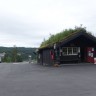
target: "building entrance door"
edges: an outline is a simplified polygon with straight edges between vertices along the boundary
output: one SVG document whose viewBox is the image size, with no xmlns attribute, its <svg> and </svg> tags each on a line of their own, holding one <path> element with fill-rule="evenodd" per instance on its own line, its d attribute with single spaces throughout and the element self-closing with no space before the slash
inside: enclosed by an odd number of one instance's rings
<svg viewBox="0 0 96 96">
<path fill-rule="evenodd" d="M 94 49 L 93 47 L 88 47 L 87 50 L 87 62 L 92 63 L 94 63 L 94 52 L 95 54 Z"/>
</svg>

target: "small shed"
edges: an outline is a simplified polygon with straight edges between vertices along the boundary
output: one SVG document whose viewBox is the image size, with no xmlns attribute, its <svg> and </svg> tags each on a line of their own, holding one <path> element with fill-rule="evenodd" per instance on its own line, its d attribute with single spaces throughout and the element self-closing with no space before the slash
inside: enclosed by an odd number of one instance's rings
<svg viewBox="0 0 96 96">
<path fill-rule="evenodd" d="M 81 30 L 78 31 L 80 32 L 74 32 L 70 34 L 60 41 L 58 42 L 53 43 L 55 44 L 50 44 L 46 46 L 42 47 L 38 49 L 38 63 L 42 64 L 43 65 L 50 65 L 57 64 L 72 63 L 77 62 L 75 63 L 81 62 L 85 62 L 94 63 L 94 57 L 96 57 L 96 37 L 89 33 L 85 31 Z"/>
</svg>

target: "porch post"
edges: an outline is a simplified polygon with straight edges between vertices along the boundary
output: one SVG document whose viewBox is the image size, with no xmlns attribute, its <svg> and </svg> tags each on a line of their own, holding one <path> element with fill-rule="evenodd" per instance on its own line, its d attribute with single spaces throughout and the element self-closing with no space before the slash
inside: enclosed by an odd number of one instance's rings
<svg viewBox="0 0 96 96">
<path fill-rule="evenodd" d="M 54 58 L 55 56 L 54 61 L 54 66 L 57 67 L 58 67 L 60 63 L 59 50 L 61 49 L 58 48 L 57 50 L 57 44 L 55 42 L 54 47 Z"/>
</svg>

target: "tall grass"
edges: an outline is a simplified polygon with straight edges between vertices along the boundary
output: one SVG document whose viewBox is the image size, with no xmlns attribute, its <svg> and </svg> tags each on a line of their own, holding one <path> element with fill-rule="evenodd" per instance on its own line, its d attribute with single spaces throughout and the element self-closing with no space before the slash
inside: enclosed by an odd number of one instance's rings
<svg viewBox="0 0 96 96">
<path fill-rule="evenodd" d="M 84 28 L 78 27 L 74 29 L 66 29 L 61 32 L 54 35 L 51 35 L 48 40 L 44 40 L 41 44 L 40 46 L 41 48 L 44 47 L 54 44 L 54 43 L 62 41 L 62 40 L 68 36 L 71 36 L 71 34 L 79 32 L 86 32 L 86 29 Z"/>
</svg>

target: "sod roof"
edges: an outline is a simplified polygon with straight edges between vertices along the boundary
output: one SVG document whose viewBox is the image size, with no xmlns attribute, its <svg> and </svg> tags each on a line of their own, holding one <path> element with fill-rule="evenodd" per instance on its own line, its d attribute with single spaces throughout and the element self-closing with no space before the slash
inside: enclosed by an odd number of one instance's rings
<svg viewBox="0 0 96 96">
<path fill-rule="evenodd" d="M 91 35 L 91 33 L 86 31 L 86 29 L 84 28 L 78 27 L 74 29 L 67 29 L 61 32 L 54 35 L 51 35 L 48 40 L 43 41 L 40 47 L 40 49 L 47 48 L 48 47 L 52 47 L 53 45 L 53 44 L 62 42 L 67 39 L 74 35 L 79 33 L 82 32 L 87 33 Z"/>
</svg>

